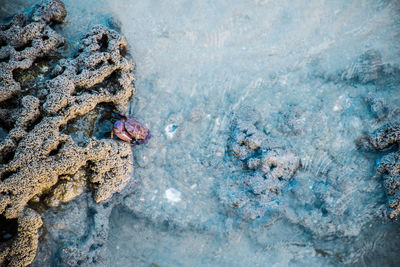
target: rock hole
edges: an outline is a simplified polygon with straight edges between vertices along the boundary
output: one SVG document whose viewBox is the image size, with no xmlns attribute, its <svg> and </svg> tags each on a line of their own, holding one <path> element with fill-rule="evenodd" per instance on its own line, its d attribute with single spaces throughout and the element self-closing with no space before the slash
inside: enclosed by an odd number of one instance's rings
<svg viewBox="0 0 400 267">
<path fill-rule="evenodd" d="M 11 193 L 2 191 L 1 190 L 0 195 L 5 196 L 9 195 Z"/>
<path fill-rule="evenodd" d="M 97 249 L 102 247 L 102 245 L 100 244 L 92 244 L 90 247 L 89 251 L 91 252 Z"/>
<path fill-rule="evenodd" d="M 1 128 L 1 123 L 0 125 L 0 142 L 4 140 L 5 140 L 8 135 L 9 131 L 6 129 L 2 127 Z"/>
<path fill-rule="evenodd" d="M 113 104 L 109 103 L 99 103 L 95 109 L 98 116 L 94 124 L 93 133 L 93 137 L 97 138 L 98 139 L 109 139 L 110 137 L 110 133 L 112 129 L 113 125 L 112 114 L 113 110 L 115 110 L 115 106 Z"/>
<path fill-rule="evenodd" d="M 0 215 L 0 242 L 5 242 L 11 239 L 17 235 L 18 231 L 18 220 L 16 219 L 6 219 L 4 215 Z"/>
<path fill-rule="evenodd" d="M 15 95 L 11 95 L 9 99 L 2 101 L 4 102 L 0 102 L 0 109 L 10 110 L 14 110 L 18 108 L 19 108 L 19 100 L 18 95 L 14 94 Z M 9 118 L 2 118 L 6 121 L 9 121 Z M 14 123 L 11 127 L 11 128 L 14 127 Z"/>
<path fill-rule="evenodd" d="M 3 136 L 5 134 L 7 135 L 10 130 L 14 127 L 14 122 L 12 122 L 6 119 L 9 119 L 7 118 L 0 118 L 0 136 Z"/>
<path fill-rule="evenodd" d="M 5 57 L 0 59 L 0 63 L 4 62 L 8 62 L 10 59 L 10 55 L 8 55 Z"/>
<path fill-rule="evenodd" d="M 27 126 L 27 131 L 30 132 L 36 125 L 40 123 L 43 117 L 43 115 L 41 115 L 36 118 L 36 119 L 29 123 L 28 128 Z"/>
<path fill-rule="evenodd" d="M 103 83 L 105 88 L 107 88 L 110 94 L 115 95 L 121 90 L 121 86 L 118 80 L 119 80 L 121 74 L 120 70 L 115 70 L 115 71 L 105 78 L 104 82 Z"/>
<path fill-rule="evenodd" d="M 77 52 L 77 53 L 73 55 L 73 57 L 74 59 L 78 57 L 83 51 L 83 48 L 80 48 Z"/>
<path fill-rule="evenodd" d="M 13 79 L 18 82 L 21 83 L 23 81 L 24 71 L 23 69 L 17 68 L 12 71 Z"/>
<path fill-rule="evenodd" d="M 107 50 L 108 46 L 108 36 L 105 34 L 103 34 L 103 35 L 99 41 L 100 49 L 101 52 L 103 52 Z"/>
<path fill-rule="evenodd" d="M 102 61 L 98 62 L 95 66 L 95 69 L 99 69 L 104 63 L 103 59 Z"/>
<path fill-rule="evenodd" d="M 43 35 L 42 38 L 43 41 L 45 41 L 49 39 L 50 38 L 46 35 Z"/>
<path fill-rule="evenodd" d="M 95 167 L 95 163 L 94 162 L 89 160 L 89 161 L 86 162 L 85 170 L 86 172 L 86 176 L 88 180 L 89 181 L 90 181 L 90 180 L 94 173 L 93 168 Z M 94 185 L 97 183 L 92 183 L 90 184 Z M 90 183 L 88 181 L 88 184 Z"/>
<path fill-rule="evenodd" d="M 4 39 L 0 39 L 0 48 L 4 46 L 7 46 L 7 41 Z"/>
<path fill-rule="evenodd" d="M 83 92 L 88 91 L 88 88 L 84 87 L 82 87 L 76 86 L 74 92 L 73 96 L 81 95 Z"/>
<path fill-rule="evenodd" d="M 0 155 L 0 164 L 7 164 L 13 160 L 15 152 L 13 149 L 12 151 L 8 151 L 4 153 L 4 151 L 2 155 Z M 3 177 L 1 177 L 1 180 L 3 180 Z"/>
<path fill-rule="evenodd" d="M 107 63 L 110 65 L 113 65 L 114 63 L 112 59 L 107 59 Z"/>
<path fill-rule="evenodd" d="M 95 127 L 96 121 L 98 121 L 99 114 L 101 110 L 97 105 L 95 108 L 85 115 L 79 116 L 68 121 L 67 124 L 61 127 L 60 130 L 62 133 L 70 135 L 76 145 L 84 147 L 90 142 L 90 138 L 95 134 L 93 134 Z M 76 90 L 77 92 L 86 90 L 88 89 L 82 88 L 77 88 Z"/>
<path fill-rule="evenodd" d="M 1 172 L 0 180 L 3 181 L 4 181 L 17 172 L 11 171 L 6 171 L 2 173 Z"/>
<path fill-rule="evenodd" d="M 19 68 L 15 68 L 12 73 L 14 80 L 20 83 L 21 87 L 21 93 L 25 95 L 30 94 L 36 95 L 37 93 L 36 91 L 44 87 L 42 83 L 49 79 L 49 74 L 53 71 L 53 67 L 60 58 L 59 55 L 52 55 L 50 56 L 38 57 L 33 63 L 31 67 L 26 69 Z"/>
<path fill-rule="evenodd" d="M 127 50 L 126 46 L 122 45 L 119 46 L 119 51 L 121 56 L 124 57 L 127 55 Z"/>
<path fill-rule="evenodd" d="M 56 148 L 50 151 L 49 156 L 53 156 L 57 155 L 62 148 L 64 144 L 63 142 L 60 142 Z"/>
<path fill-rule="evenodd" d="M 15 50 L 19 52 L 20 51 L 22 51 L 26 49 L 27 48 L 32 46 L 32 40 L 29 41 L 25 44 L 21 46 L 16 47 Z"/>
</svg>

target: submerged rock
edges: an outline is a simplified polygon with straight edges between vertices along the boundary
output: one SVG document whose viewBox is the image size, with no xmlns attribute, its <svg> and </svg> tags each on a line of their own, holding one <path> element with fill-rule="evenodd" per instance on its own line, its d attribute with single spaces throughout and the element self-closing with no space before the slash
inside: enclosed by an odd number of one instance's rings
<svg viewBox="0 0 400 267">
<path fill-rule="evenodd" d="M 109 234 L 109 217 L 114 207 L 119 203 L 127 193 L 132 191 L 135 184 L 130 182 L 122 191 L 115 194 L 109 199 L 100 203 L 95 203 L 91 197 L 87 194 L 83 194 L 72 201 L 62 206 L 52 209 L 48 209 L 42 214 L 43 218 L 43 226 L 40 230 L 41 238 L 35 261 L 30 266 L 106 266 L 107 259 L 109 258 L 105 244 Z"/>
<path fill-rule="evenodd" d="M 303 135 L 305 131 L 305 127 L 306 117 L 309 116 L 309 112 L 297 105 L 289 105 L 287 109 L 282 112 L 278 112 L 276 115 L 277 129 L 280 133 L 285 134 L 291 136 L 296 136 Z"/>
<path fill-rule="evenodd" d="M 290 145 L 304 137 L 289 133 L 283 133 L 278 129 L 274 129 L 276 133 L 266 128 L 260 120 L 260 115 L 251 108 L 241 108 L 233 114 L 231 126 L 231 135 L 228 142 L 228 155 L 226 163 L 227 168 L 224 181 L 220 183 L 219 194 L 220 199 L 230 213 L 255 225 L 260 224 L 271 225 L 282 219 L 301 228 L 312 236 L 312 240 L 317 243 L 330 238 L 356 238 L 372 217 L 378 216 L 378 210 L 383 204 L 383 200 L 376 188 L 380 188 L 379 183 L 371 177 L 369 161 L 356 151 L 344 155 L 326 151 L 319 147 L 311 148 L 307 151 L 296 150 Z M 378 201 L 370 203 L 371 195 Z"/>
<path fill-rule="evenodd" d="M 384 150 L 391 147 L 392 145 L 397 144 L 399 143 L 400 139 L 400 125 L 398 124 L 388 124 L 378 129 L 373 133 L 370 135 L 365 137 L 363 140 L 367 142 L 364 143 L 364 147 L 377 150 Z"/>
<path fill-rule="evenodd" d="M 389 212 L 389 218 L 396 219 L 400 213 L 400 151 L 399 147 L 400 143 L 400 124 L 388 124 L 378 129 L 372 134 L 361 139 L 359 145 L 364 148 L 371 150 L 383 151 L 391 149 L 392 151 L 380 158 L 377 162 L 377 171 L 382 178 L 387 196 L 387 201 Z"/>
<path fill-rule="evenodd" d="M 46 0 L 35 6 L 29 13 L 16 15 L 9 24 L 0 26 L 0 128 L 2 132 L 0 142 L 0 214 L 7 220 L 17 219 L 17 234 L 7 241 L 5 245 L 0 242 L 0 262 L 14 266 L 29 265 L 34 259 L 38 242 L 38 229 L 42 223 L 39 213 L 46 206 L 56 206 L 61 203 L 66 203 L 90 188 L 95 202 L 100 202 L 110 198 L 112 194 L 124 188 L 129 181 L 133 161 L 129 144 L 107 139 L 99 119 L 104 116 L 95 112 L 111 112 L 113 108 L 122 112 L 127 109 L 128 102 L 134 92 L 132 71 L 134 66 L 133 62 L 127 58 L 126 40 L 118 33 L 103 26 L 96 26 L 81 39 L 79 51 L 71 58 L 58 59 L 62 57 L 57 51 L 65 40 L 54 30 L 53 25 L 62 22 L 66 15 L 65 5 L 60 0 Z"/>
<path fill-rule="evenodd" d="M 377 171 L 382 175 L 384 181 L 384 185 L 388 198 L 388 206 L 390 210 L 389 215 L 391 219 L 397 218 L 400 213 L 400 152 L 391 153 L 386 155 L 379 160 L 378 165 Z"/>
<path fill-rule="evenodd" d="M 355 62 L 346 68 L 343 72 L 339 74 L 340 80 L 347 81 L 353 83 L 368 84 L 370 83 L 383 88 L 395 86 L 400 82 L 399 78 L 400 70 L 398 66 L 394 66 L 390 64 L 383 63 L 381 54 L 377 51 L 371 49 L 362 54 Z"/>
<path fill-rule="evenodd" d="M 249 107 L 243 107 L 233 115 L 231 130 L 232 134 L 228 144 L 229 153 L 232 155 L 234 161 L 242 167 L 243 171 L 232 180 L 229 185 L 225 185 L 220 191 L 220 196 L 222 200 L 234 208 L 240 210 L 239 212 L 245 218 L 254 219 L 258 217 L 263 217 L 266 212 L 276 209 L 280 196 L 287 187 L 300 166 L 300 158 L 288 146 L 269 136 L 257 128 L 260 116 L 255 110 Z"/>
<path fill-rule="evenodd" d="M 365 98 L 371 112 L 375 118 L 379 121 L 383 120 L 383 119 L 387 118 L 389 112 L 389 108 L 384 99 L 379 97 L 371 97 L 369 96 Z"/>
</svg>

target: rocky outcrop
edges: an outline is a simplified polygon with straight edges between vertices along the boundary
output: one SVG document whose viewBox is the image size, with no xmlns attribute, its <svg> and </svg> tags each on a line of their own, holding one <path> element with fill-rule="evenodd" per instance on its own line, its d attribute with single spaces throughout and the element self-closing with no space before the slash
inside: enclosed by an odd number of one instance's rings
<svg viewBox="0 0 400 267">
<path fill-rule="evenodd" d="M 127 58 L 126 41 L 120 34 L 103 26 L 95 26 L 81 41 L 79 49 L 73 58 L 63 58 L 57 51 L 65 40 L 54 30 L 53 25 L 62 22 L 66 15 L 65 5 L 60 0 L 48 0 L 36 5 L 29 13 L 16 15 L 9 24 L 0 26 L 0 213 L 7 221 L 17 219 L 17 232 L 4 234 L 11 237 L 6 240 L 7 245 L 0 245 L 0 261 L 11 266 L 30 264 L 34 258 L 38 240 L 37 230 L 42 224 L 39 214 L 34 210 L 41 210 L 45 206 L 56 206 L 61 203 L 66 203 L 87 190 L 91 190 L 94 201 L 99 202 L 106 200 L 114 193 L 122 189 L 129 181 L 132 170 L 132 158 L 130 144 L 109 139 L 107 134 L 112 126 L 108 120 L 113 109 L 123 112 L 127 109 L 128 102 L 134 92 L 132 70 L 134 66 L 133 62 Z"/>
<path fill-rule="evenodd" d="M 27 14 L 20 14 L 15 16 L 9 24 L 0 26 L 0 61 L 1 65 L 0 74 L 0 101 L 8 100 L 21 91 L 21 85 L 15 79 L 13 72 L 19 69 L 26 69 L 30 68 L 36 59 L 54 53 L 58 47 L 64 43 L 64 38 L 54 31 L 50 26 L 51 23 L 60 23 L 64 20 L 66 13 L 64 4 L 60 1 L 46 1 L 36 6 L 33 11 Z"/>
</svg>

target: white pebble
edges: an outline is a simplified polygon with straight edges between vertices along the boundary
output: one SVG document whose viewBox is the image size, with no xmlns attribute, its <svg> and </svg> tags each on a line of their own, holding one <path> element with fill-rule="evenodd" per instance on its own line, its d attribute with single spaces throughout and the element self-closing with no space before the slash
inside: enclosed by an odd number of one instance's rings
<svg viewBox="0 0 400 267">
<path fill-rule="evenodd" d="M 169 201 L 167 202 L 176 203 L 181 201 L 181 192 L 173 188 L 168 188 L 165 192 L 165 198 Z"/>
</svg>

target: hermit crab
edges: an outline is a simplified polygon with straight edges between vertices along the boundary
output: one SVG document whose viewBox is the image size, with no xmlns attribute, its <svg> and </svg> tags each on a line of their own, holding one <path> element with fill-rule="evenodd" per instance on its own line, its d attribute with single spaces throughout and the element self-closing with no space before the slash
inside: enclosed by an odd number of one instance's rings
<svg viewBox="0 0 400 267">
<path fill-rule="evenodd" d="M 119 138 L 124 141 L 128 142 L 134 145 L 138 145 L 147 143 L 151 136 L 149 129 L 145 125 L 138 121 L 138 119 L 134 116 L 117 113 L 117 116 L 113 116 L 113 118 L 118 120 L 113 124 L 113 127 L 111 133 L 111 137 L 112 139 L 114 134 Z"/>
</svg>

